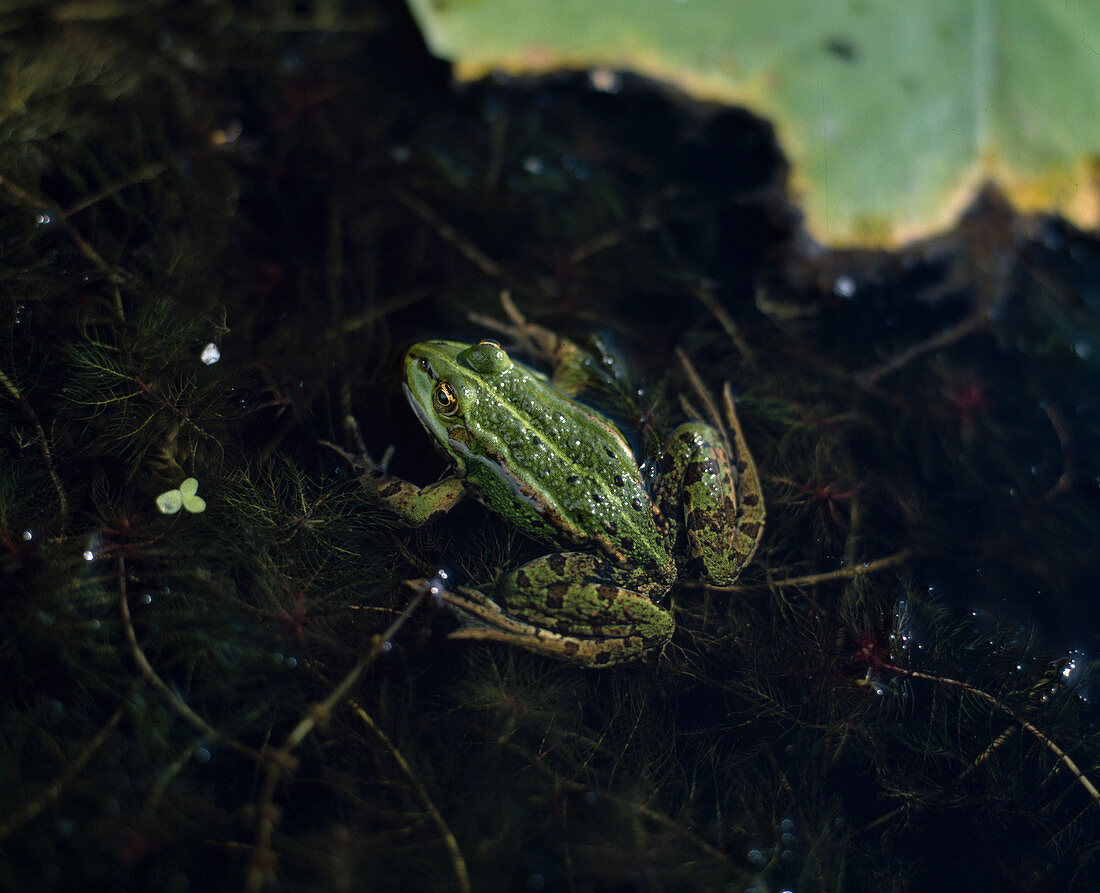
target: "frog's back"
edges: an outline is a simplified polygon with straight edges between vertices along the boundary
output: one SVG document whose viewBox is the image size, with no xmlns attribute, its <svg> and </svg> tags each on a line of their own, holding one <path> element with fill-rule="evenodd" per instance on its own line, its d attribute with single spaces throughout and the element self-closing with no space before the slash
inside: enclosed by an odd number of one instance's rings
<svg viewBox="0 0 1100 893">
<path fill-rule="evenodd" d="M 539 516 L 531 533 L 545 537 L 537 528 L 549 520 L 553 537 L 583 547 L 596 547 L 619 559 L 647 565 L 662 565 L 668 558 L 651 503 L 633 455 L 620 430 L 606 418 L 555 390 L 518 364 L 491 383 L 501 414 L 481 431 L 482 441 L 494 451 L 489 461 L 520 497 L 520 503 Z M 514 498 L 502 507 L 486 494 L 494 509 L 507 515 Z"/>
<path fill-rule="evenodd" d="M 620 564 L 630 564 L 663 579 L 674 573 L 673 562 L 634 457 L 620 430 L 605 417 L 558 391 L 535 372 L 511 359 L 491 341 L 472 346 L 454 342 L 429 342 L 410 349 L 429 355 L 434 379 L 448 381 L 455 391 L 463 430 L 457 444 L 451 427 L 448 450 L 459 453 L 467 479 L 481 500 L 520 529 L 555 546 L 567 545 L 583 550 L 599 550 Z"/>
</svg>

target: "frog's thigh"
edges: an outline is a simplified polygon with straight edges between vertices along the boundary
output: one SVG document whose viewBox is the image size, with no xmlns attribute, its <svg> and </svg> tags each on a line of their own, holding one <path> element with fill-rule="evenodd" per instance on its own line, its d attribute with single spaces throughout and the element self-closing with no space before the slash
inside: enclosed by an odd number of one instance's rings
<svg viewBox="0 0 1100 893">
<path fill-rule="evenodd" d="M 607 563 L 584 553 L 561 553 L 541 557 L 506 575 L 493 590 L 493 600 L 471 590 L 461 590 L 461 598 L 447 597 L 447 601 L 464 613 L 472 625 L 452 635 L 456 638 L 492 640 L 511 643 L 542 654 L 587 665 L 606 666 L 635 660 L 659 647 L 671 637 L 674 627 L 672 616 L 643 595 L 597 578 L 607 573 Z"/>
</svg>

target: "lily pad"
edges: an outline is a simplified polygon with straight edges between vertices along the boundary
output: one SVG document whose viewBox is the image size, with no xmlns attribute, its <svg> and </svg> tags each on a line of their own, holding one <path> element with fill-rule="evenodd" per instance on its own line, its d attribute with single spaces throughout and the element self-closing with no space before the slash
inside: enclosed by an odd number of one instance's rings
<svg viewBox="0 0 1100 893">
<path fill-rule="evenodd" d="M 596 67 L 634 70 L 676 84 L 700 98 L 741 105 L 774 122 L 782 146 L 792 160 L 794 191 L 804 208 L 810 233 L 829 243 L 892 244 L 946 227 L 982 182 L 995 181 L 1020 209 L 1058 211 L 1083 228 L 1100 226 L 1100 3 L 1090 0 L 932 0 L 922 3 L 878 3 L 867 0 L 741 0 L 608 0 L 599 4 L 580 0 L 409 0 L 432 51 L 455 62 L 456 76 L 471 80 L 496 69 L 518 74 Z"/>
</svg>

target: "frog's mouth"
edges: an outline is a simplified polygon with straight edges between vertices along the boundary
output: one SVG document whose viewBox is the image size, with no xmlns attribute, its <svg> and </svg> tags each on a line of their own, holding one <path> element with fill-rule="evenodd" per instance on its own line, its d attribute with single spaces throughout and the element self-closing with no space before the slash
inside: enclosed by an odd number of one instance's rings
<svg viewBox="0 0 1100 893">
<path fill-rule="evenodd" d="M 402 389 L 408 402 L 427 431 L 434 437 L 439 437 L 443 434 L 438 427 L 438 423 L 429 410 L 432 389 L 438 380 L 438 376 L 431 367 L 430 361 L 410 348 L 405 354 L 403 361 Z"/>
<path fill-rule="evenodd" d="M 414 392 L 408 381 L 404 381 L 401 386 L 407 401 L 425 430 L 436 439 L 446 438 L 446 433 L 434 417 L 421 401 L 420 396 Z"/>
</svg>

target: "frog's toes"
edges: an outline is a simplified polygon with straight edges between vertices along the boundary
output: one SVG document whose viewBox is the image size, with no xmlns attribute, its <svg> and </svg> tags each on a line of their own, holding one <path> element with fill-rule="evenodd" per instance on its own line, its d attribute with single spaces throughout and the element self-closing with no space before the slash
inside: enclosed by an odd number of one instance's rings
<svg viewBox="0 0 1100 893">
<path fill-rule="evenodd" d="M 498 334 L 527 354 L 537 357 L 554 368 L 570 362 L 579 349 L 572 341 L 539 324 L 528 321 L 512 300 L 508 291 L 503 289 L 500 298 L 507 321 L 475 313 L 467 314 L 470 320 Z"/>
<path fill-rule="evenodd" d="M 360 452 L 355 454 L 330 441 L 321 440 L 317 443 L 331 450 L 340 456 L 359 474 L 365 474 L 384 475 L 395 452 L 395 447 L 391 445 L 387 447 L 379 461 L 375 461 L 360 442 Z"/>
</svg>

